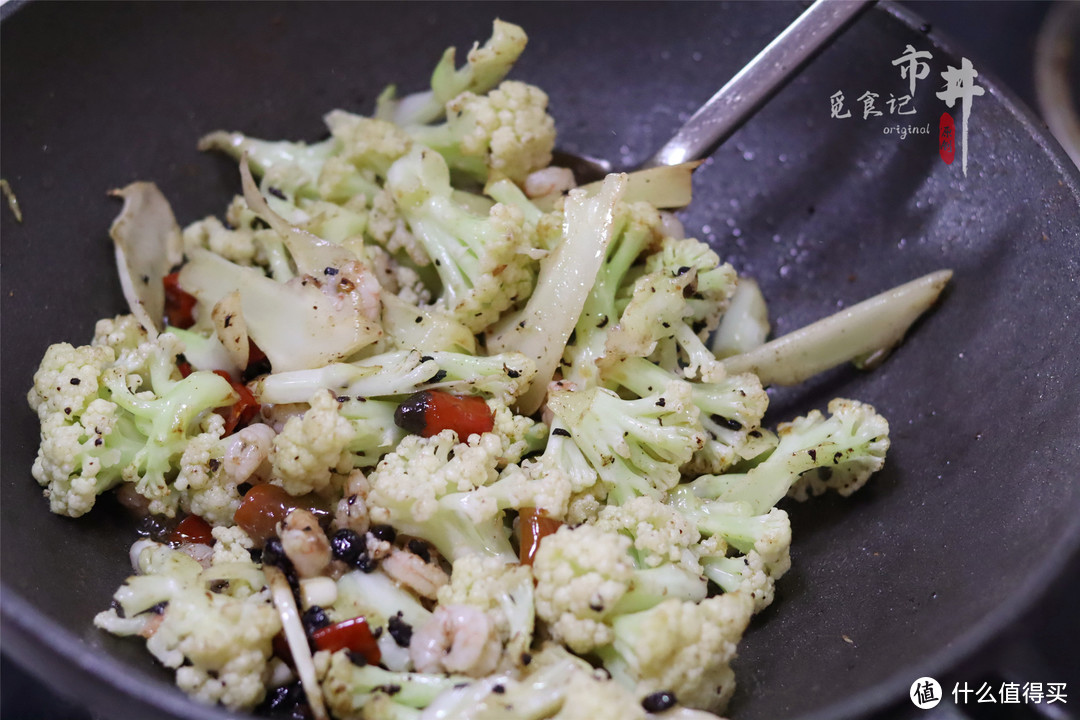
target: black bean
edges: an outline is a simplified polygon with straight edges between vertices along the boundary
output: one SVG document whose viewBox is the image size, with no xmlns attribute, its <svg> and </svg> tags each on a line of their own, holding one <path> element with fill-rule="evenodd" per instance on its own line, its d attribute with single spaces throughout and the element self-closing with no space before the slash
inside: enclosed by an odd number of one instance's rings
<svg viewBox="0 0 1080 720">
<path fill-rule="evenodd" d="M 396 538 L 396 531 L 391 525 L 374 525 L 369 529 L 369 533 L 378 539 L 386 542 L 393 543 Z"/>
<path fill-rule="evenodd" d="M 670 709 L 678 703 L 675 694 L 670 691 L 659 691 L 646 696 L 642 701 L 642 707 L 648 712 L 655 713 Z"/>
<path fill-rule="evenodd" d="M 302 622 L 306 633 L 310 636 L 317 630 L 326 627 L 332 623 L 321 606 L 313 605 L 304 612 L 302 618 Z"/>
<path fill-rule="evenodd" d="M 387 628 L 389 633 L 399 647 L 409 647 L 414 629 L 402 618 L 402 613 L 398 612 L 396 615 L 389 618 Z"/>
<path fill-rule="evenodd" d="M 343 528 L 334 533 L 331 539 L 331 546 L 334 558 L 352 566 L 360 554 L 366 554 L 366 543 L 363 537 L 351 529 Z"/>
</svg>

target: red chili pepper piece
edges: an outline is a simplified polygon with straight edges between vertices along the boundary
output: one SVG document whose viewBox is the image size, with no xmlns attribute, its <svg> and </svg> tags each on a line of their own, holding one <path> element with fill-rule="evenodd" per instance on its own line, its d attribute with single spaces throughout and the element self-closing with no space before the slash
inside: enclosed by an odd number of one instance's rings
<svg viewBox="0 0 1080 720">
<path fill-rule="evenodd" d="M 163 281 L 165 296 L 165 315 L 168 325 L 182 329 L 190 328 L 195 322 L 193 311 L 197 301 L 194 296 L 180 288 L 178 279 L 179 271 L 164 276 Z"/>
<path fill-rule="evenodd" d="M 521 508 L 518 515 L 519 522 L 518 526 L 520 535 L 519 554 L 521 564 L 532 565 L 542 539 L 547 536 L 553 534 L 564 524 L 560 521 L 546 516 L 542 509 L 532 508 Z"/>
<path fill-rule="evenodd" d="M 344 649 L 362 654 L 369 664 L 378 664 L 381 659 L 381 654 L 375 638 L 370 629 L 364 617 L 356 617 L 316 630 L 312 635 L 312 639 L 317 649 L 333 652 Z"/>
<path fill-rule="evenodd" d="M 426 437 L 431 437 L 446 429 L 454 430 L 463 441 L 471 435 L 489 432 L 493 429 L 493 413 L 482 398 L 475 396 L 459 396 L 436 390 L 426 390 L 414 394 L 405 400 L 395 411 L 395 423 L 408 432 Z"/>
<path fill-rule="evenodd" d="M 214 373 L 228 380 L 238 394 L 240 399 L 228 408 L 227 412 L 223 413 L 225 420 L 225 435 L 229 435 L 239 427 L 245 426 L 250 422 L 260 409 L 260 404 L 248 388 L 244 384 L 236 382 L 227 372 L 215 369 Z"/>
<path fill-rule="evenodd" d="M 198 515 L 187 515 L 170 534 L 170 543 L 199 543 L 209 545 L 214 543 L 211 526 Z"/>
<path fill-rule="evenodd" d="M 182 360 L 177 363 L 178 368 L 180 372 L 182 378 L 186 378 L 194 371 L 190 363 L 185 360 Z"/>
<path fill-rule="evenodd" d="M 260 546 L 275 534 L 276 523 L 284 520 L 288 513 L 300 504 L 282 488 L 267 484 L 258 484 L 250 488 L 244 496 L 234 516 L 234 521 Z"/>
<path fill-rule="evenodd" d="M 267 357 L 258 345 L 249 337 L 249 348 L 248 365 L 249 367 L 258 364 L 267 360 Z"/>
</svg>

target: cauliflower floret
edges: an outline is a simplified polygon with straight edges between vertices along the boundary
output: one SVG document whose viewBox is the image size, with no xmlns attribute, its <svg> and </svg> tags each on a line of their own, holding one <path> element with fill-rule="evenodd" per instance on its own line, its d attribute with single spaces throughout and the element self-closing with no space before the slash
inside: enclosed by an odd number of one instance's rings
<svg viewBox="0 0 1080 720">
<path fill-rule="evenodd" d="M 233 558 L 235 547 L 244 541 L 237 532 L 219 528 L 214 531 L 220 542 L 233 546 L 206 570 L 182 552 L 155 542 L 140 541 L 131 549 L 140 574 L 127 579 L 114 595 L 116 607 L 95 616 L 95 625 L 118 635 L 138 634 L 147 637 L 147 649 L 166 667 L 177 669 L 176 682 L 185 691 L 208 702 L 220 702 L 231 708 L 252 708 L 262 700 L 272 654 L 272 639 L 281 629 L 279 616 L 264 585 L 263 575 L 244 550 L 243 557 Z M 243 586 L 246 591 L 233 593 L 234 588 Z M 221 586 L 222 593 L 209 589 Z"/>
<path fill-rule="evenodd" d="M 210 372 L 196 372 L 181 380 L 175 363 L 180 341 L 168 332 L 133 347 L 135 339 L 142 336 L 124 316 L 102 323 L 97 340 L 103 344 L 75 347 L 64 342 L 49 347 L 35 375 L 27 400 L 41 422 L 41 443 L 31 474 L 45 487 L 52 511 L 75 517 L 90 511 L 98 495 L 125 480 L 136 484 L 136 491 L 148 500 L 150 512 L 172 516 L 180 498 L 168 480 L 187 443 L 199 434 L 202 422 L 211 409 L 228 405 L 237 398 L 229 382 Z M 118 358 L 109 341 L 121 350 Z"/>
<path fill-rule="evenodd" d="M 443 155 L 452 169 L 466 173 L 478 182 L 487 183 L 505 177 L 521 185 L 532 172 L 550 165 L 555 141 L 554 119 L 546 112 L 549 97 L 537 87 L 516 81 L 506 81 L 484 96 L 465 91 L 447 104 L 447 122 L 437 126 L 414 126 L 407 128 L 413 139 L 431 147 Z"/>
<path fill-rule="evenodd" d="M 642 496 L 631 500 L 621 506 L 607 505 L 600 510 L 596 525 L 610 532 L 622 532 L 633 538 L 633 550 L 642 566 L 655 567 L 668 563 L 687 565 L 689 570 L 699 574 L 700 570 L 689 549 L 700 539 L 700 534 L 694 525 L 673 508 L 649 496 Z"/>
<path fill-rule="evenodd" d="M 179 668 L 187 660 L 193 669 L 177 675 L 177 681 L 188 693 L 199 686 L 198 696 L 216 698 L 234 708 L 254 706 L 263 698 L 267 663 L 272 653 L 272 638 L 280 629 L 280 621 L 266 591 L 241 599 L 203 591 L 189 590 L 171 597 L 163 615 L 163 620 L 147 643 L 147 647 L 166 667 Z"/>
<path fill-rule="evenodd" d="M 649 610 L 614 618 L 614 643 L 597 651 L 613 678 L 628 688 L 642 694 L 664 691 L 673 692 L 681 704 L 696 708 L 721 713 L 734 690 L 735 680 L 730 664 L 736 653 L 736 647 L 751 617 L 753 602 L 748 594 L 732 593 L 712 597 L 697 603 L 668 600 Z"/>
<path fill-rule="evenodd" d="M 195 248 L 205 248 L 235 263 L 242 265 L 252 265 L 257 253 L 257 246 L 255 242 L 255 234 L 248 228 L 229 229 L 215 216 L 210 216 L 186 226 L 183 231 L 183 237 L 185 252 Z"/>
<path fill-rule="evenodd" d="M 392 123 L 382 120 L 354 115 L 341 110 L 332 110 L 324 119 L 332 135 L 341 145 L 340 157 L 357 168 L 371 170 L 383 177 L 392 163 L 409 151 L 412 145 L 412 140 L 403 130 Z"/>
<path fill-rule="evenodd" d="M 452 562 L 465 555 L 475 553 L 503 558 L 507 562 L 516 562 L 516 555 L 509 543 L 509 537 L 500 516 L 476 521 L 468 513 L 467 506 L 471 491 L 498 478 L 497 465 L 504 444 L 496 433 L 472 434 L 467 442 L 458 442 L 457 434 L 451 430 L 445 430 L 431 437 L 407 436 L 399 444 L 396 450 L 386 455 L 367 478 L 372 488 L 366 499 L 372 523 L 392 524 L 398 531 L 427 540 Z"/>
<path fill-rule="evenodd" d="M 612 641 L 613 633 L 607 622 L 616 604 L 628 591 L 634 576 L 634 565 L 628 552 L 631 542 L 629 538 L 615 533 L 606 532 L 592 525 L 584 525 L 577 528 L 564 527 L 543 539 L 534 559 L 533 570 L 536 581 L 536 614 L 548 623 L 552 637 L 582 654 Z"/>
<path fill-rule="evenodd" d="M 532 641 L 535 614 L 533 595 L 534 585 L 530 567 L 522 565 L 508 565 L 497 559 L 472 555 L 461 558 L 454 564 L 450 582 L 439 589 L 437 598 L 440 605 L 469 605 L 487 613 L 494 623 L 504 648 L 499 665 L 500 670 L 507 671 L 521 665 Z"/>
<path fill-rule="evenodd" d="M 148 333 L 133 314 L 126 314 L 100 320 L 96 322 L 94 337 L 91 344 L 95 346 L 107 346 L 113 349 L 115 353 L 119 353 L 126 349 L 133 349 L 149 339 Z"/>
<path fill-rule="evenodd" d="M 227 527 L 219 526 L 212 529 L 212 534 L 215 540 L 212 563 L 216 565 L 227 562 L 251 562 L 251 556 L 249 552 L 254 546 L 254 541 L 240 526 Z"/>
<path fill-rule="evenodd" d="M 502 442 L 502 453 L 499 461 L 501 466 L 517 463 L 527 454 L 542 447 L 548 432 L 547 426 L 528 417 L 514 413 L 502 399 L 487 399 L 487 405 L 492 410 L 493 426 L 492 432 L 499 436 Z"/>
<path fill-rule="evenodd" d="M 355 435 L 355 427 L 340 414 L 337 400 L 330 391 L 319 391 L 310 400 L 310 409 L 300 417 L 292 417 L 285 424 L 281 432 L 274 438 L 270 455 L 272 470 L 271 482 L 282 487 L 293 496 L 326 489 L 334 472 L 347 473 L 353 466 L 347 447 Z"/>
</svg>

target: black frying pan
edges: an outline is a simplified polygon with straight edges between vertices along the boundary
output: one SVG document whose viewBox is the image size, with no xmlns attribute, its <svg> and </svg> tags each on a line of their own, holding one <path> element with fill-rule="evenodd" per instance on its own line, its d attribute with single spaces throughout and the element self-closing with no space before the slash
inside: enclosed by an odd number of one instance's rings
<svg viewBox="0 0 1080 720">
<path fill-rule="evenodd" d="M 893 423 L 893 445 L 885 471 L 852 499 L 826 498 L 793 509 L 794 568 L 779 584 L 777 602 L 754 622 L 737 661 L 740 687 L 730 711 L 738 718 L 851 718 L 899 699 L 919 675 L 939 675 L 985 647 L 1032 604 L 1080 542 L 1080 394 L 1077 323 L 1080 318 L 1080 177 L 1042 128 L 987 76 L 970 116 L 968 174 L 937 156 L 939 72 L 959 60 L 905 13 L 885 5 L 866 15 L 696 173 L 697 199 L 684 221 L 741 270 L 760 279 L 778 334 L 924 272 L 951 266 L 957 274 L 943 303 L 882 368 L 868 375 L 841 368 L 800 388 L 774 393 L 773 423 L 841 394 L 874 403 Z M 548 89 L 564 149 L 634 162 L 646 157 L 708 96 L 801 10 L 795 4 L 573 5 L 291 4 L 39 4 L 9 10 L 2 24 L 2 174 L 17 192 L 26 220 L 21 225 L 2 207 L 3 397 L 2 608 L 4 649 L 91 707 L 123 717 L 226 717 L 185 699 L 137 643 L 107 636 L 90 625 L 126 574 L 133 524 L 108 501 L 79 522 L 52 516 L 29 472 L 37 441 L 36 421 L 23 400 L 38 360 L 51 341 L 88 342 L 94 319 L 124 310 L 105 229 L 119 207 L 104 192 L 140 178 L 159 183 L 183 223 L 221 210 L 239 185 L 234 165 L 193 149 L 200 134 L 223 126 L 270 138 L 319 138 L 321 113 L 335 106 L 369 113 L 378 90 L 393 80 L 417 89 L 443 47 L 484 38 L 495 15 L 523 24 L 533 40 L 514 76 Z M 910 44 L 933 52 L 931 77 L 919 83 L 911 124 L 932 125 L 930 136 L 884 134 L 889 118 L 830 120 L 829 96 L 842 89 L 851 106 L 863 91 L 905 93 L 893 60 Z"/>
</svg>

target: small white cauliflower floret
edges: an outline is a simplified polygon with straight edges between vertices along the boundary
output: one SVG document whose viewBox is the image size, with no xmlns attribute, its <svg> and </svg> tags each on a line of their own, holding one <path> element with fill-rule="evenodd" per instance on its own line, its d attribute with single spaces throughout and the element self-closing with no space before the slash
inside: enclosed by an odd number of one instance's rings
<svg viewBox="0 0 1080 720">
<path fill-rule="evenodd" d="M 189 591 L 173 597 L 165 610 L 162 622 L 147 643 L 147 648 L 167 667 L 178 668 L 177 682 L 186 692 L 204 700 L 221 703 L 234 708 L 250 708 L 260 702 L 265 692 L 264 682 L 268 659 L 272 654 L 272 639 L 280 628 L 279 618 L 266 593 L 259 593 L 243 600 L 216 593 Z M 186 670 L 180 667 L 185 659 L 191 663 Z"/>
<path fill-rule="evenodd" d="M 576 652 L 583 653 L 610 642 L 613 637 L 612 631 L 606 622 L 618 600 L 627 592 L 633 579 L 635 569 L 628 551 L 631 543 L 630 539 L 621 535 L 604 531 L 592 525 L 584 525 L 577 528 L 565 526 L 542 540 L 533 562 L 533 572 L 536 579 L 536 614 L 548 623 L 553 638 L 562 642 Z"/>
<path fill-rule="evenodd" d="M 688 565 L 691 571 L 698 573 L 700 569 L 690 553 L 690 548 L 701 538 L 698 529 L 675 509 L 649 496 L 640 496 L 620 506 L 607 505 L 600 510 L 596 525 L 604 530 L 629 534 L 633 539 L 633 550 L 643 566 L 654 567 L 668 563 Z"/>
<path fill-rule="evenodd" d="M 330 391 L 319 391 L 310 400 L 311 408 L 300 417 L 291 417 L 273 441 L 270 457 L 272 468 L 272 483 L 280 486 L 293 496 L 326 489 L 334 472 L 346 472 L 352 467 L 347 447 L 354 437 L 355 430 L 351 423 L 340 414 L 337 401 Z"/>
<path fill-rule="evenodd" d="M 523 654 L 527 652 L 532 642 L 535 617 L 534 600 L 534 581 L 528 565 L 509 565 L 496 558 L 485 558 L 471 554 L 454 563 L 450 583 L 439 588 L 438 599 L 439 605 L 468 605 L 485 612 L 494 623 L 504 649 L 499 666 L 500 670 L 508 671 L 522 664 Z"/>
<path fill-rule="evenodd" d="M 730 664 L 736 653 L 736 647 L 751 617 L 754 603 L 746 593 L 730 593 L 709 598 L 698 603 L 668 600 L 649 610 L 614 618 L 614 644 L 599 649 L 599 655 L 614 679 L 642 695 L 665 690 L 674 693 L 680 703 L 690 707 L 721 713 L 734 690 L 735 680 Z"/>
<path fill-rule="evenodd" d="M 373 521 L 384 523 L 392 522 L 385 508 L 398 504 L 409 505 L 413 519 L 422 522 L 429 520 L 436 512 L 439 498 L 449 493 L 470 491 L 494 481 L 497 477 L 495 460 L 502 451 L 502 441 L 497 435 L 490 433 L 474 436 L 469 444 L 458 442 L 457 434 L 451 430 L 445 430 L 431 437 L 408 436 L 401 441 L 396 450 L 383 458 L 368 479 L 372 489 L 368 496 Z"/>
<path fill-rule="evenodd" d="M 503 444 L 502 454 L 500 458 L 500 465 L 506 465 L 520 462 L 525 454 L 542 446 L 543 441 L 547 434 L 547 427 L 542 423 L 537 422 L 526 416 L 514 413 L 504 401 L 493 398 L 487 400 L 487 405 L 491 409 L 493 418 L 493 432 L 499 436 Z"/>
<path fill-rule="evenodd" d="M 845 498 L 865 485 L 871 475 L 883 467 L 886 453 L 890 445 L 888 422 L 868 404 L 842 398 L 834 398 L 828 405 L 827 410 L 833 417 L 826 419 L 818 410 L 813 410 L 804 417 L 779 425 L 778 430 L 782 445 L 785 438 L 811 435 L 819 427 L 844 423 L 850 428 L 850 434 L 864 440 L 861 452 L 839 448 L 829 462 L 803 474 L 789 489 L 788 495 L 800 501 L 833 490 Z"/>
<path fill-rule="evenodd" d="M 252 265 L 257 252 L 254 232 L 247 228 L 229 229 L 216 216 L 209 216 L 201 220 L 195 222 L 183 229 L 183 239 L 185 250 L 189 251 L 194 248 L 205 248 L 232 262 L 242 265 Z"/>
<path fill-rule="evenodd" d="M 555 122 L 546 112 L 548 96 L 537 87 L 516 81 L 504 81 L 499 87 L 480 97 L 467 91 L 448 103 L 448 127 L 459 139 L 460 161 L 453 157 L 449 158 L 451 166 L 461 165 L 472 169 L 474 163 L 487 169 L 487 179 L 505 177 L 521 184 L 531 172 L 549 166 L 555 141 Z"/>
<path fill-rule="evenodd" d="M 95 326 L 95 333 L 91 344 L 95 346 L 106 346 L 111 348 L 118 354 L 125 349 L 133 349 L 149 339 L 148 333 L 133 314 L 127 314 L 98 320 Z"/>
<path fill-rule="evenodd" d="M 254 547 L 253 539 L 239 526 L 227 527 L 219 526 L 212 529 L 212 534 L 216 542 L 213 547 L 213 554 L 212 563 L 216 565 L 228 562 L 251 562 L 251 557 L 248 551 Z"/>
<path fill-rule="evenodd" d="M 221 703 L 233 709 L 252 708 L 262 700 L 271 671 L 272 639 L 281 629 L 279 617 L 264 586 L 266 579 L 244 550 L 242 557 L 236 548 L 244 542 L 235 529 L 216 528 L 215 535 L 226 548 L 207 570 L 181 550 L 147 540 L 136 542 L 131 551 L 139 574 L 128 578 L 113 596 L 124 617 L 114 608 L 96 615 L 94 625 L 118 635 L 140 635 L 147 638 L 147 648 L 165 667 L 177 669 L 176 682 L 186 692 L 209 703 Z"/>
</svg>

